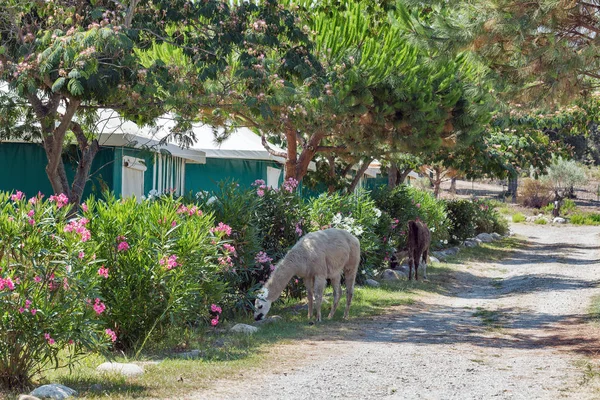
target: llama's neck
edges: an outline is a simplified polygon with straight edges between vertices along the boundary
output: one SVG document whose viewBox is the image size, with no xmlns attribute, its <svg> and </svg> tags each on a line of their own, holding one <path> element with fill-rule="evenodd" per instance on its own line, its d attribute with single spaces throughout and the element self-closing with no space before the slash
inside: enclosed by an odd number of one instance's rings
<svg viewBox="0 0 600 400">
<path fill-rule="evenodd" d="M 268 294 L 267 299 L 273 302 L 279 298 L 282 292 L 288 283 L 291 279 L 296 273 L 296 268 L 291 263 L 286 263 L 285 259 L 280 262 L 279 263 L 269 279 L 264 286 L 264 287 L 268 289 Z"/>
</svg>

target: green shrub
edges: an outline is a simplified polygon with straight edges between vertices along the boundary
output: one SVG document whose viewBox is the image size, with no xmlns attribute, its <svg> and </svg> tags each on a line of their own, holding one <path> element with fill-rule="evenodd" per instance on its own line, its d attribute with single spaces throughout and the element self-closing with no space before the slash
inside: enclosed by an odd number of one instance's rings
<svg viewBox="0 0 600 400">
<path fill-rule="evenodd" d="M 575 214 L 570 217 L 570 222 L 577 225 L 600 225 L 600 214 Z"/>
<path fill-rule="evenodd" d="M 566 215 L 571 214 L 576 211 L 577 207 L 575 201 L 571 199 L 566 198 L 562 202 L 560 210 L 560 214 L 562 215 Z M 544 212 L 550 214 L 553 212 L 554 208 L 554 203 L 552 202 L 547 205 L 548 206 L 543 207 Z"/>
<path fill-rule="evenodd" d="M 536 224 L 543 225 L 547 224 L 547 220 L 544 218 L 537 218 L 534 223 Z"/>
<path fill-rule="evenodd" d="M 446 202 L 448 217 L 450 223 L 449 232 L 452 244 L 456 244 L 461 242 L 468 238 L 475 237 L 477 225 L 476 221 L 477 205 L 468 200 L 452 200 Z"/>
<path fill-rule="evenodd" d="M 379 270 L 382 265 L 387 253 L 391 253 L 392 249 L 386 236 L 389 232 L 390 220 L 388 216 L 381 225 L 382 211 L 377 208 L 374 201 L 366 191 L 360 191 L 356 194 L 344 195 L 338 193 L 332 194 L 323 194 L 309 201 L 307 205 L 307 217 L 310 222 L 309 229 L 315 231 L 329 227 L 344 229 L 356 236 L 361 242 L 361 265 L 358 277 L 359 282 L 371 277 Z"/>
<path fill-rule="evenodd" d="M 62 351 L 61 365 L 71 367 L 88 351 L 105 350 L 111 342 L 111 335 L 101 318 L 112 311 L 109 306 L 105 309 L 105 299 L 98 286 L 102 278 L 98 275 L 98 260 L 94 260 L 93 252 L 85 251 L 90 237 L 88 220 L 76 217 L 68 220 L 71 207 L 64 195 L 52 196 L 45 202 L 40 195 L 27 201 L 20 191 L 10 196 L 5 193 L 0 194 L 0 306 L 0 387 L 17 388 L 28 385 L 32 377 L 48 365 L 58 365 L 58 356 Z"/>
<path fill-rule="evenodd" d="M 517 213 L 512 216 L 512 221 L 516 223 L 525 222 L 526 220 L 526 216 L 521 213 Z"/>
<path fill-rule="evenodd" d="M 149 336 L 169 327 L 200 323 L 209 320 L 209 305 L 221 298 L 224 288 L 220 274 L 221 270 L 230 268 L 231 262 L 227 251 L 223 251 L 223 240 L 230 232 L 230 228 L 222 223 L 215 227 L 212 215 L 203 212 L 196 207 L 187 207 L 170 197 L 164 196 L 154 201 L 146 200 L 138 204 L 134 198 L 118 200 L 113 196 L 107 196 L 106 201 L 89 200 L 84 215 L 90 219 L 89 227 L 93 240 L 89 242 L 88 252 L 93 252 L 105 271 L 101 286 L 101 292 L 109 311 L 101 315 L 118 336 L 118 347 L 127 350 L 134 349 L 141 350 Z"/>
<path fill-rule="evenodd" d="M 404 185 L 400 185 L 393 189 L 382 187 L 372 193 L 372 195 L 377 207 L 388 214 L 393 220 L 394 224 L 393 231 L 392 244 L 398 248 L 402 248 L 406 247 L 406 233 L 408 221 L 418 218 L 426 222 L 432 233 L 432 246 L 436 247 L 449 239 L 448 228 L 449 222 L 444 202 L 440 200 L 435 199 L 432 194 Z"/>
<path fill-rule="evenodd" d="M 503 235 L 508 232 L 508 222 L 496 209 L 485 201 L 474 201 L 475 209 L 475 213 L 476 233 L 490 233 L 495 232 Z"/>
</svg>

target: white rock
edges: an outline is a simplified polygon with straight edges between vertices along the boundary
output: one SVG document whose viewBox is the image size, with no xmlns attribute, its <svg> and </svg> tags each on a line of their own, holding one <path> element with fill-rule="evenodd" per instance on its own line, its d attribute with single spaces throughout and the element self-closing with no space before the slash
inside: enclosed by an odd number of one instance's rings
<svg viewBox="0 0 600 400">
<path fill-rule="evenodd" d="M 538 218 L 534 216 L 530 216 L 526 218 L 526 222 L 533 222 Z"/>
<path fill-rule="evenodd" d="M 257 332 L 258 328 L 257 327 L 245 324 L 239 324 L 241 323 L 234 325 L 230 330 L 230 332 L 252 334 Z"/>
<path fill-rule="evenodd" d="M 380 287 L 380 283 L 372 279 L 367 279 L 365 282 L 367 286 L 374 287 Z"/>
<path fill-rule="evenodd" d="M 391 281 L 400 280 L 400 275 L 397 271 L 389 269 L 387 269 L 383 271 L 382 272 L 380 276 L 381 280 Z"/>
<path fill-rule="evenodd" d="M 552 222 L 555 223 L 560 224 L 564 224 L 566 222 L 565 218 L 559 217 L 555 217 Z"/>
<path fill-rule="evenodd" d="M 470 240 L 466 240 L 464 243 L 464 246 L 470 248 L 479 246 L 478 245 L 478 243 L 474 241 Z"/>
<path fill-rule="evenodd" d="M 430 262 L 433 263 L 439 263 L 440 261 L 439 259 L 433 256 L 430 256 L 429 259 Z"/>
<path fill-rule="evenodd" d="M 49 385 L 44 385 L 37 388 L 30 393 L 30 395 L 42 399 L 50 399 L 61 400 L 78 395 L 76 391 L 66 386 L 59 384 L 47 384 Z"/>
<path fill-rule="evenodd" d="M 488 233 L 481 233 L 475 237 L 485 243 L 493 242 L 494 240 L 492 236 Z"/>
<path fill-rule="evenodd" d="M 441 251 L 435 251 L 431 253 L 432 255 L 440 260 L 444 260 L 447 256 L 447 254 L 445 252 Z"/>
<path fill-rule="evenodd" d="M 28 395 L 24 394 L 23 394 L 18 397 L 18 400 L 41 400 L 41 399 L 35 396 Z"/>
<path fill-rule="evenodd" d="M 109 373 L 116 373 L 120 374 L 124 376 L 135 376 L 143 374 L 144 372 L 143 368 L 135 364 L 129 363 L 105 362 L 97 367 L 96 371 L 100 372 Z"/>
<path fill-rule="evenodd" d="M 495 240 L 500 240 L 502 237 L 503 236 L 498 233 L 495 232 L 491 233 L 492 238 Z"/>
</svg>

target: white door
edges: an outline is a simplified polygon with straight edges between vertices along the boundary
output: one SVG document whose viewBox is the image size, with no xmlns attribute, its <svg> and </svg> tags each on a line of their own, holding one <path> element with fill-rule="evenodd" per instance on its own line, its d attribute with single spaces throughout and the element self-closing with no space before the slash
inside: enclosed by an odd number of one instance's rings
<svg viewBox="0 0 600 400">
<path fill-rule="evenodd" d="M 267 181 L 266 183 L 268 187 L 275 188 L 273 189 L 279 188 L 279 181 L 281 173 L 281 169 L 271 167 L 267 167 Z"/>
<path fill-rule="evenodd" d="M 126 197 L 135 196 L 138 201 L 141 201 L 144 195 L 144 173 L 147 168 L 143 159 L 126 156 L 123 157 L 122 172 L 122 188 L 121 193 L 122 197 Z"/>
</svg>

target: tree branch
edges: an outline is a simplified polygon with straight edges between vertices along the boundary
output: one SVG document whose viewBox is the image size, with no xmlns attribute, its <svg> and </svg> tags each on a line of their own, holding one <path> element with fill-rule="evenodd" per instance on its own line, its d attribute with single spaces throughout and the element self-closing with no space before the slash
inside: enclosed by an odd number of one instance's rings
<svg viewBox="0 0 600 400">
<path fill-rule="evenodd" d="M 270 154 L 274 156 L 279 157 L 286 159 L 288 158 L 288 154 L 285 152 L 277 151 L 271 148 L 264 134 L 262 134 L 261 137 L 261 141 L 263 146 Z"/>
</svg>

